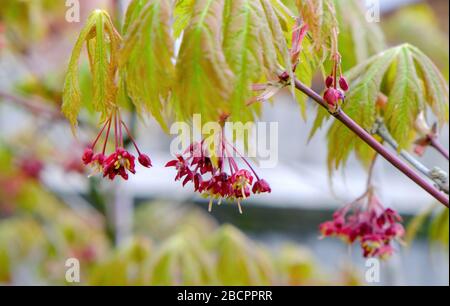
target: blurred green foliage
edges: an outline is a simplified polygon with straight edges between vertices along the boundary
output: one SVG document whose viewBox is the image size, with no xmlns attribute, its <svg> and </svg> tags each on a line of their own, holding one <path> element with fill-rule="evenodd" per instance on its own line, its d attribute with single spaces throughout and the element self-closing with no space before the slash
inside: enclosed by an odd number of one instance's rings
<svg viewBox="0 0 450 306">
<path fill-rule="evenodd" d="M 73 257 L 80 260 L 81 272 L 81 284 L 98 285 L 277 285 L 332 284 L 338 281 L 321 272 L 311 253 L 306 249 L 294 244 L 287 245 L 276 252 L 252 240 L 239 230 L 231 225 L 218 226 L 208 214 L 193 206 L 158 202 L 141 204 L 136 211 L 134 234 L 125 242 L 115 247 L 109 241 L 103 216 L 94 211 L 86 212 L 71 209 L 35 181 L 27 180 L 21 185 L 20 192 L 8 198 L 2 197 L 0 208 L 6 208 L 4 201 L 9 202 L 8 210 L 0 210 L 0 284 L 65 284 L 65 260 Z M 2 172 L 2 182 L 6 177 Z"/>
<path fill-rule="evenodd" d="M 66 8 L 63 1 L 43 0 L 22 0 L 20 1 L 0 0 L 0 25 L 4 24 L 7 29 L 6 34 L 10 47 L 19 53 L 26 54 L 30 51 L 30 47 L 35 43 L 39 42 L 47 35 L 54 31 L 59 30 L 57 25 L 64 17 Z"/>
<path fill-rule="evenodd" d="M 436 15 L 432 8 L 426 4 L 419 4 L 404 7 L 396 12 L 381 23 L 387 40 L 392 44 L 402 43 L 406 42 L 418 47 L 438 65 L 447 80 L 449 76 L 449 41 L 448 34 L 443 31 L 440 26 Z"/>
</svg>

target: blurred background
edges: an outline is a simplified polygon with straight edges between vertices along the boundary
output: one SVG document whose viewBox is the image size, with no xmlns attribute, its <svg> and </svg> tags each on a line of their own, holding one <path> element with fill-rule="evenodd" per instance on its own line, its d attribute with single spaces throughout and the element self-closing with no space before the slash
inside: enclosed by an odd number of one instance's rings
<svg viewBox="0 0 450 306">
<path fill-rule="evenodd" d="M 301 120 L 298 107 L 288 94 L 281 93 L 274 103 L 266 105 L 261 121 L 279 123 L 279 160 L 276 168 L 258 170 L 271 184 L 272 192 L 245 202 L 243 216 L 233 204 L 216 205 L 211 213 L 207 213 L 207 202 L 174 180 L 175 172 L 163 166 L 172 158 L 168 150 L 171 139 L 151 118 L 137 118 L 130 113 L 126 117 L 143 150 L 151 156 L 154 166 L 150 169 L 138 168 L 137 173 L 127 181 L 108 181 L 89 176 L 79 160 L 84 147 L 97 134 L 96 116 L 88 112 L 83 113 L 78 134 L 74 137 L 67 122 L 60 113 L 62 83 L 72 48 L 88 14 L 95 8 L 104 8 L 114 16 L 122 16 L 128 1 L 79 1 L 81 10 L 80 23 L 67 23 L 65 1 L 0 0 L 0 285 L 65 284 L 66 260 L 72 256 L 80 260 L 81 284 L 110 285 L 179 285 L 223 284 L 228 285 L 371 285 L 364 281 L 365 263 L 358 247 L 350 248 L 336 239 L 319 239 L 318 224 L 329 219 L 337 208 L 354 199 L 365 190 L 366 173 L 352 157 L 344 170 L 329 180 L 326 164 L 326 127 L 308 143 L 308 137 L 316 110 L 311 103 L 307 122 Z M 382 264 L 381 285 L 449 285 L 448 210 L 443 211 L 430 196 L 380 158 L 376 168 L 375 179 L 382 192 L 383 204 L 396 208 L 404 217 L 409 232 L 404 245 L 396 245 L 396 255 Z M 421 48 L 440 68 L 448 80 L 449 53 L 448 38 L 449 3 L 445 0 L 423 1 L 380 1 L 381 13 L 380 25 L 388 45 L 408 42 Z M 83 104 L 88 104 L 91 94 L 90 78 L 86 59 L 80 69 Z M 427 150 L 422 163 L 448 169 L 448 164 L 434 150 Z M 448 149 L 448 125 L 439 136 Z M 320 90 L 320 82 L 314 85 Z"/>
</svg>

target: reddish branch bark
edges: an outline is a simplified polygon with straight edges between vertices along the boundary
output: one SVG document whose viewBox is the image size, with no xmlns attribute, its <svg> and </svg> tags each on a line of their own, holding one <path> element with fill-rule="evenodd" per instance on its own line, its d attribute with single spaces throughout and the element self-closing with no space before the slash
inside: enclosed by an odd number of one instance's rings
<svg viewBox="0 0 450 306">
<path fill-rule="evenodd" d="M 14 95 L 1 91 L 0 92 L 0 99 L 3 99 L 12 103 L 20 106 L 28 110 L 36 115 L 46 115 L 53 119 L 66 119 L 61 113 L 57 111 L 53 108 L 42 103 L 36 102 L 30 99 L 27 99 Z"/>
<path fill-rule="evenodd" d="M 447 207 L 449 207 L 449 201 L 448 197 L 419 175 L 408 165 L 395 155 L 389 151 L 371 135 L 354 121 L 342 110 L 336 111 L 338 112 L 331 114 L 345 125 L 359 137 L 394 166 L 402 172 L 418 185 L 421 187 L 441 203 Z M 295 80 L 295 87 L 323 107 L 328 109 L 326 102 L 323 100 L 321 96 L 314 91 L 297 80 Z"/>
<path fill-rule="evenodd" d="M 430 145 L 434 148 L 442 155 L 448 160 L 449 160 L 449 153 L 438 141 L 435 137 L 430 137 Z"/>
</svg>

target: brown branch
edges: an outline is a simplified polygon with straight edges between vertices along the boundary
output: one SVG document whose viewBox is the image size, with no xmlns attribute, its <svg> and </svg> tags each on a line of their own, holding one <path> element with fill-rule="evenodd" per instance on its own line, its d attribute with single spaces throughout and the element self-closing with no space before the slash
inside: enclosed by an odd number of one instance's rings
<svg viewBox="0 0 450 306">
<path fill-rule="evenodd" d="M 40 103 L 30 99 L 26 99 L 6 92 L 0 91 L 0 99 L 22 107 L 28 110 L 35 115 L 44 115 L 48 116 L 53 119 L 57 120 L 64 119 L 63 115 L 58 111 L 53 108 L 49 107 L 42 103 Z"/>
<path fill-rule="evenodd" d="M 339 109 L 334 113 L 332 115 L 350 129 L 380 155 L 382 156 L 395 167 L 416 183 L 446 207 L 449 207 L 449 201 L 448 197 L 419 175 L 407 164 L 394 154 L 389 151 L 370 134 L 349 117 L 343 110 Z M 321 96 L 314 91 L 297 80 L 295 80 L 295 87 L 320 105 L 328 110 L 328 106 Z"/>
</svg>

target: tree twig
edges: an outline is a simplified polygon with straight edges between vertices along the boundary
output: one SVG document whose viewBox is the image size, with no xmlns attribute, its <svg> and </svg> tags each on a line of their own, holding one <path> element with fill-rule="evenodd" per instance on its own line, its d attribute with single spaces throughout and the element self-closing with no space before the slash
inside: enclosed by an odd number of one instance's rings
<svg viewBox="0 0 450 306">
<path fill-rule="evenodd" d="M 449 200 L 447 196 L 419 175 L 407 164 L 394 154 L 388 150 L 371 135 L 348 116 L 343 110 L 339 109 L 331 115 L 340 121 L 356 134 L 361 139 L 393 165 L 426 191 L 446 207 L 449 207 Z M 328 110 L 328 106 L 321 96 L 298 80 L 294 80 L 295 87 L 320 105 Z"/>
<path fill-rule="evenodd" d="M 13 105 L 18 105 L 30 111 L 36 115 L 45 115 L 57 120 L 64 119 L 64 116 L 60 112 L 55 110 L 54 108 L 48 107 L 44 104 L 36 102 L 30 99 L 26 99 L 0 90 L 0 99 L 15 104 Z"/>
<path fill-rule="evenodd" d="M 447 162 L 449 159 L 449 153 L 439 142 L 436 137 L 430 137 L 430 146 L 437 150 L 437 151 L 447 159 Z"/>
<path fill-rule="evenodd" d="M 398 151 L 398 144 L 392 136 L 385 125 L 382 119 L 379 117 L 376 121 L 373 132 L 380 136 L 383 140 L 395 150 L 399 152 L 398 154 L 410 164 L 418 171 L 430 179 L 433 180 L 437 188 L 449 195 L 449 183 L 448 174 L 440 168 L 436 167 L 430 169 L 424 165 L 412 155 L 408 152 L 404 150 Z"/>
</svg>

